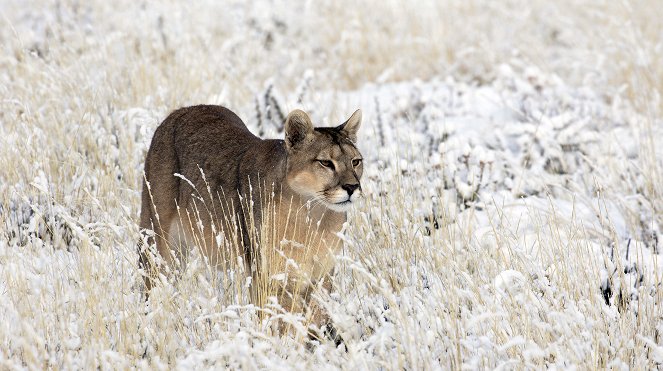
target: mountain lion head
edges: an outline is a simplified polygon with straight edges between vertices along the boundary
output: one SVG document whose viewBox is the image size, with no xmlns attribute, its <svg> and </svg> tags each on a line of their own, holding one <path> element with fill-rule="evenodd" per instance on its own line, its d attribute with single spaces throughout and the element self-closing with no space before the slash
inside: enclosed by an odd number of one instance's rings
<svg viewBox="0 0 663 371">
<path fill-rule="evenodd" d="M 361 111 L 357 109 L 347 121 L 336 127 L 314 127 L 308 114 L 300 110 L 293 110 L 286 119 L 285 130 L 285 143 L 288 154 L 286 179 L 287 183 L 295 192 L 312 201 L 321 203 L 333 211 L 344 212 L 361 196 L 362 191 L 360 180 L 363 170 L 362 156 L 355 145 L 358 131 L 361 121 Z"/>
</svg>

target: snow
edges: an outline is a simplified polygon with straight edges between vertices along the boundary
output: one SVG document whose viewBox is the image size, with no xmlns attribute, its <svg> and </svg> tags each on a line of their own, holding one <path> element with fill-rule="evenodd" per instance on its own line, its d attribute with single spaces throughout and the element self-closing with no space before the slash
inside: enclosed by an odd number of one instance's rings
<svg viewBox="0 0 663 371">
<path fill-rule="evenodd" d="M 500 273 L 495 279 L 495 287 L 497 291 L 504 295 L 509 295 L 514 296 L 522 293 L 525 287 L 526 281 L 525 277 L 520 272 L 513 270 L 507 270 Z"/>
<path fill-rule="evenodd" d="M 240 3 L 156 4 L 113 6 L 97 1 L 81 7 L 11 1 L 0 6 L 11 25 L 2 31 L 0 139 L 0 366 L 9 368 L 306 369 L 658 368 L 663 364 L 661 222 L 662 118 L 636 103 L 645 97 L 651 108 L 661 104 L 657 92 L 631 98 L 628 86 L 591 84 L 612 79 L 607 53 L 577 68 L 579 49 L 559 47 L 576 36 L 562 27 L 552 44 L 542 46 L 546 64 L 525 56 L 533 42 L 514 52 L 506 38 L 461 50 L 452 48 L 477 35 L 445 27 L 446 52 L 438 53 L 425 34 L 409 37 L 421 27 L 449 21 L 431 1 L 396 9 L 374 3 L 367 5 L 310 4 L 294 10 L 278 2 Z M 255 134 L 281 139 L 283 115 L 293 108 L 305 108 L 316 123 L 335 126 L 360 107 L 364 113 L 358 143 L 364 158 L 363 198 L 339 235 L 346 244 L 338 259 L 332 293 L 316 293 L 346 343 L 338 347 L 327 339 L 311 349 L 304 340 L 307 322 L 302 314 L 285 312 L 271 297 L 262 309 L 248 302 L 247 288 L 251 283 L 239 256 L 226 272 L 211 271 L 196 252 L 178 278 L 165 275 L 147 303 L 141 295 L 142 279 L 137 268 L 138 217 L 144 156 L 158 122 L 181 104 L 223 103 L 239 114 Z M 512 23 L 496 21 L 501 5 L 482 3 L 480 12 L 462 21 L 503 36 L 526 37 L 522 31 L 555 29 L 552 17 Z M 373 29 L 363 24 L 369 15 L 418 14 L 420 7 L 431 8 L 420 24 L 401 22 Z M 553 5 L 523 4 L 523 11 L 541 17 Z M 636 65 L 655 63 L 657 59 L 640 50 Z M 393 42 L 403 53 L 381 53 L 380 48 Z M 443 54 L 459 55 L 453 64 L 445 65 Z M 278 320 L 289 325 L 291 332 L 280 334 Z"/>
</svg>

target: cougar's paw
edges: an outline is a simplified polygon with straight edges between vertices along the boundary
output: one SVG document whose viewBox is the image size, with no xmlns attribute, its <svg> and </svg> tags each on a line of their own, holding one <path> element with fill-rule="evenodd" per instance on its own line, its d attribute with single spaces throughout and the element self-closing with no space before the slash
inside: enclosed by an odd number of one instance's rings
<svg viewBox="0 0 663 371">
<path fill-rule="evenodd" d="M 318 345 L 321 343 L 323 338 L 325 338 L 333 342 L 337 349 L 341 344 L 345 345 L 345 342 L 334 325 L 330 323 L 325 325 L 322 329 L 309 327 L 308 332 L 308 337 L 307 348 L 310 352 Z M 347 346 L 344 346 L 345 349 L 347 353 Z"/>
</svg>

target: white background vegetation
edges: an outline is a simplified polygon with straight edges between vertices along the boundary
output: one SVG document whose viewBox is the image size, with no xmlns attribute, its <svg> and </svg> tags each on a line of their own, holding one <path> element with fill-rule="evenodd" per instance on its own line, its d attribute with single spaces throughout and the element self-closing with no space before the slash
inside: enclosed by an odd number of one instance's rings
<svg viewBox="0 0 663 371">
<path fill-rule="evenodd" d="M 487 1 L 201 1 L 193 2 L 4 0 L 0 6 L 0 368 L 247 368 L 444 369 L 573 367 L 655 368 L 663 365 L 663 270 L 661 258 L 663 216 L 661 90 L 663 86 L 663 27 L 659 1 Z M 328 341 L 308 351 L 299 331 L 281 337 L 256 316 L 263 309 L 302 330 L 302 315 L 285 313 L 276 307 L 256 308 L 211 277 L 200 259 L 193 259 L 180 281 L 156 288 L 148 304 L 142 299 L 136 252 L 143 160 L 153 132 L 160 121 L 174 108 L 199 103 L 223 104 L 240 114 L 254 133 L 278 138 L 284 114 L 295 108 L 307 109 L 318 124 L 336 125 L 358 107 L 365 111 L 359 144 L 365 158 L 364 201 L 350 213 L 345 245 L 334 278 L 335 293 L 324 297 L 348 349 Z M 242 285 L 241 277 L 230 277 L 231 284 Z"/>
</svg>

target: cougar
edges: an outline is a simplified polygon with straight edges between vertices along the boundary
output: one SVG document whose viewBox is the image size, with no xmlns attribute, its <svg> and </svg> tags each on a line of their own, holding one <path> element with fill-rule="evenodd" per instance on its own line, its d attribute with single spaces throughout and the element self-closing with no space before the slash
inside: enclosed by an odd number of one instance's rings
<svg viewBox="0 0 663 371">
<path fill-rule="evenodd" d="M 336 127 L 314 127 L 308 114 L 301 110 L 291 111 L 285 121 L 285 139 L 263 140 L 252 134 L 236 114 L 221 106 L 201 105 L 178 109 L 170 114 L 156 129 L 146 157 L 140 223 L 143 236 L 139 244 L 140 266 L 144 269 L 147 294 L 153 286 L 160 269 L 146 247 L 153 245 L 168 266 L 172 267 L 186 260 L 187 250 L 196 245 L 212 266 L 220 267 L 239 256 L 251 276 L 250 297 L 259 306 L 266 297 L 258 292 L 272 286 L 282 307 L 292 311 L 309 311 L 313 322 L 320 328 L 331 324 L 325 311 L 312 303 L 311 292 L 318 286 L 331 290 L 329 274 L 334 268 L 334 258 L 343 245 L 338 235 L 347 219 L 346 213 L 361 195 L 362 157 L 356 146 L 357 134 L 361 121 L 361 110 L 355 111 L 348 120 Z"/>
</svg>

